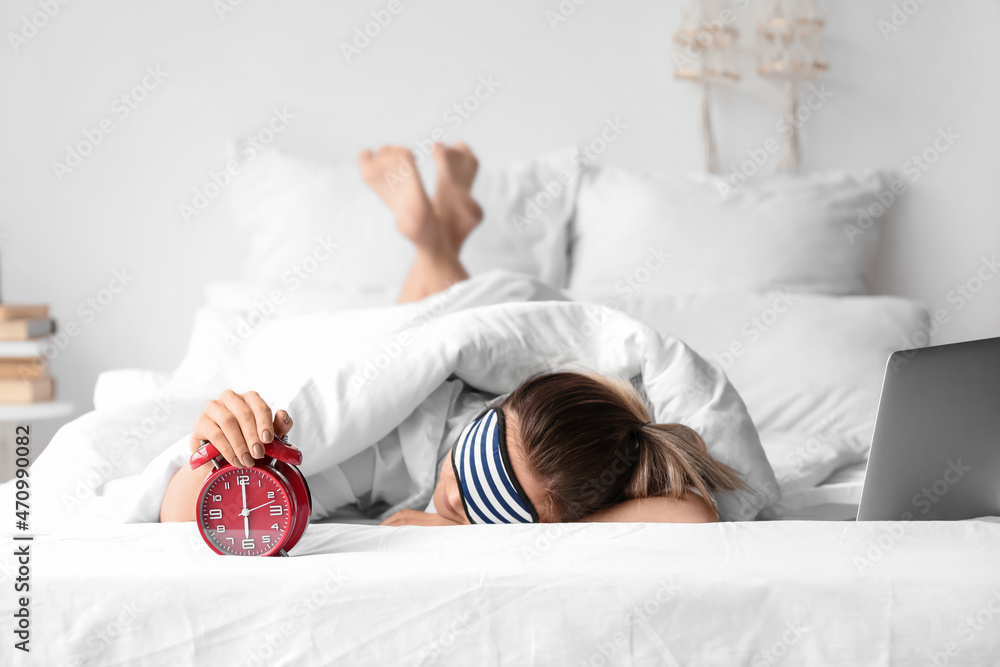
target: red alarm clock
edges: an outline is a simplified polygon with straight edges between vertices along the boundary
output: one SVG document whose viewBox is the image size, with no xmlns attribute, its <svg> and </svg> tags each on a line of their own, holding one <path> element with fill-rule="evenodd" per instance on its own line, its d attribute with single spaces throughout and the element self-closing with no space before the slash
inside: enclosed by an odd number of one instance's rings
<svg viewBox="0 0 1000 667">
<path fill-rule="evenodd" d="M 202 441 L 202 445 L 191 457 L 189 463 L 193 470 L 210 461 L 215 468 L 205 480 L 200 492 L 196 512 L 200 533 L 209 547 L 219 554 L 249 556 L 286 556 L 305 531 L 311 512 L 311 494 L 305 478 L 296 466 L 302 463 L 302 451 L 283 438 L 264 445 L 265 457 L 256 461 L 254 466 L 241 468 L 233 467 L 210 442 Z"/>
</svg>

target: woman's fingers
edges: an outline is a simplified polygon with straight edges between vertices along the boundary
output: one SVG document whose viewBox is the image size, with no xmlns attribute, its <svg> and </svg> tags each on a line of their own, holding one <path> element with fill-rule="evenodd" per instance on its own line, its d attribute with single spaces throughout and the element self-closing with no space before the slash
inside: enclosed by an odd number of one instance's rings
<svg viewBox="0 0 1000 667">
<path fill-rule="evenodd" d="M 255 458 L 263 456 L 263 448 L 260 442 L 259 430 L 254 410 L 250 406 L 243 395 L 238 394 L 228 389 L 222 396 L 223 403 L 230 413 L 235 418 L 242 437 L 247 449 L 246 453 L 250 456 L 249 460 L 241 454 L 241 458 L 247 466 L 253 466 Z"/>
<path fill-rule="evenodd" d="M 282 409 L 275 414 L 273 422 L 274 432 L 276 438 L 281 438 L 289 432 L 293 425 L 293 421 L 286 411 Z"/>
<path fill-rule="evenodd" d="M 260 442 L 265 444 L 271 442 L 273 438 L 272 425 L 273 418 L 271 410 L 265 401 L 253 390 L 242 395 L 245 401 L 252 411 L 254 416 L 258 432 Z M 255 458 L 260 458 L 264 455 L 262 447 L 260 455 L 253 451 Z"/>
<path fill-rule="evenodd" d="M 284 409 L 273 415 L 271 409 L 257 392 L 251 391 L 241 395 L 227 389 L 218 399 L 209 401 L 196 422 L 191 441 L 191 450 L 196 451 L 201 445 L 201 440 L 207 440 L 213 443 L 227 462 L 236 467 L 252 467 L 256 459 L 265 457 L 263 444 L 288 433 L 292 426 L 292 421 Z"/>
<path fill-rule="evenodd" d="M 206 411 L 199 416 L 195 423 L 192 440 L 198 440 L 200 445 L 200 440 L 206 440 L 212 443 L 223 457 L 232 465 L 239 467 L 242 464 L 235 458 L 235 454 L 232 446 L 229 442 L 219 425 L 207 414 L 208 408 L 206 405 Z"/>
<path fill-rule="evenodd" d="M 253 459 L 249 452 L 248 446 L 237 418 L 222 401 L 215 400 L 209 402 L 204 414 L 213 420 L 224 436 L 230 447 L 233 458 L 226 456 L 227 461 L 238 467 L 253 465 Z M 213 444 L 219 444 L 212 440 Z"/>
<path fill-rule="evenodd" d="M 407 514 L 411 510 L 401 510 L 396 512 L 380 523 L 379 525 L 388 526 L 397 526 L 408 525 L 408 519 Z"/>
</svg>

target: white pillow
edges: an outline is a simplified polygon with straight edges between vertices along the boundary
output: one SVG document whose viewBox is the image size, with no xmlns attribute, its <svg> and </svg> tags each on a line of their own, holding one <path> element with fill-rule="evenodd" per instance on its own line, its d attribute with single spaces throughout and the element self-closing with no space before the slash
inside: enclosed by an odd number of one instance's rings
<svg viewBox="0 0 1000 667">
<path fill-rule="evenodd" d="M 880 207 L 877 192 L 888 198 L 886 180 L 879 172 L 833 172 L 802 175 L 777 175 L 730 190 L 723 177 L 698 173 L 630 173 L 613 167 L 587 170 L 580 189 L 572 241 L 570 288 L 607 291 L 628 289 L 630 282 L 664 290 L 679 291 L 791 289 L 804 292 L 843 294 L 864 294 L 877 240 L 877 225 L 866 223 L 862 233 L 857 233 L 858 209 Z"/>
<path fill-rule="evenodd" d="M 837 297 L 783 292 L 753 293 L 737 292 L 670 294 L 642 291 L 625 300 L 617 294 L 571 291 L 575 297 L 616 307 L 662 332 L 677 336 L 724 370 L 746 404 L 783 490 L 813 486 L 842 465 L 865 460 L 870 443 L 886 362 L 892 351 L 926 345 L 929 321 L 926 311 L 916 302 L 892 296 Z"/>
<path fill-rule="evenodd" d="M 334 295 L 352 294 L 368 305 L 391 303 L 407 274 L 414 254 L 411 244 L 397 232 L 391 212 L 363 182 L 355 162 L 323 166 L 272 149 L 243 164 L 230 189 L 230 200 L 237 224 L 249 232 L 250 246 L 242 277 L 265 290 L 280 289 L 285 295 L 302 289 Z M 471 274 L 495 268 L 505 268 L 534 276 L 554 285 L 564 286 L 567 278 L 567 228 L 580 179 L 580 166 L 573 148 L 495 170 L 481 168 L 472 193 L 484 210 L 484 220 L 467 240 L 460 257 Z M 433 166 L 427 161 L 429 171 L 421 173 L 431 194 L 434 186 Z"/>
</svg>

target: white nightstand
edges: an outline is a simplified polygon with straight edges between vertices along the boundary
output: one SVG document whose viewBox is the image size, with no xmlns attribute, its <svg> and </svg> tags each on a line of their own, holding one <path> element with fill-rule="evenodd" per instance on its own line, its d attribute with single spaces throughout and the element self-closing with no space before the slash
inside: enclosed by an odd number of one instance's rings
<svg viewBox="0 0 1000 667">
<path fill-rule="evenodd" d="M 20 405 L 0 405 L 0 483 L 12 479 L 16 468 L 16 436 L 15 429 L 19 426 L 30 426 L 39 421 L 67 416 L 73 413 L 74 404 L 64 401 L 51 401 Z M 42 443 L 36 442 L 33 433 L 29 433 L 32 462 L 42 446 Z"/>
</svg>

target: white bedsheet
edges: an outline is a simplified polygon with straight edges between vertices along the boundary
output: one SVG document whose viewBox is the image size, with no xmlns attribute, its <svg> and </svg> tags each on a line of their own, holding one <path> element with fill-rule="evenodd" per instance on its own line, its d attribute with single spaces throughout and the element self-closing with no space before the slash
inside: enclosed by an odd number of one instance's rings
<svg viewBox="0 0 1000 667">
<path fill-rule="evenodd" d="M 312 524 L 291 559 L 220 558 L 204 548 L 193 524 L 108 524 L 97 534 L 89 530 L 37 537 L 33 544 L 33 654 L 14 656 L 13 665 L 428 665 L 848 665 L 852 666 L 923 665 L 951 650 L 947 665 L 991 665 L 1000 652 L 1000 524 L 986 521 L 834 523 L 789 521 L 710 524 L 570 524 L 431 528 Z M 0 595 L 0 615 L 10 619 L 12 595 Z M 11 556 L 5 553 L 3 590 L 9 590 Z"/>
<path fill-rule="evenodd" d="M 854 520 L 857 516 L 868 461 L 843 466 L 816 486 L 783 491 L 781 500 L 767 508 L 762 514 L 762 518 L 770 519 L 827 520 Z"/>
</svg>

